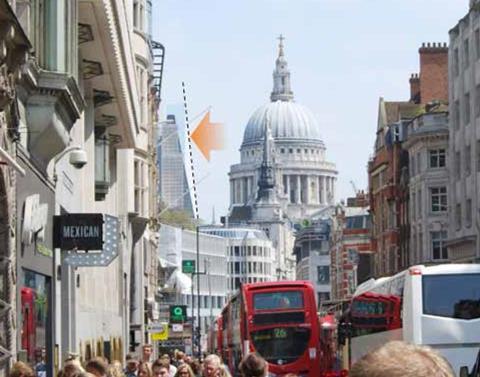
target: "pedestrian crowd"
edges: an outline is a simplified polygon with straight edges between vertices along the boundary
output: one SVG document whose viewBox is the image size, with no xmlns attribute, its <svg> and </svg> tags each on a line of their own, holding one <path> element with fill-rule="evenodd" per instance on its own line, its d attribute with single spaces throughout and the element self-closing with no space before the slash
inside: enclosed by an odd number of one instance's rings
<svg viewBox="0 0 480 377">
<path fill-rule="evenodd" d="M 218 355 L 210 354 L 201 360 L 193 358 L 178 350 L 171 358 L 167 353 L 152 361 L 153 349 L 151 345 L 143 345 L 141 358 L 129 353 L 124 364 L 115 360 L 111 362 L 101 357 L 95 357 L 82 365 L 77 357 L 72 357 L 65 361 L 63 369 L 59 371 L 57 377 L 231 377 L 231 373 Z M 413 345 L 398 341 L 393 341 L 367 354 L 354 364 L 349 372 L 349 377 L 456 377 L 448 361 L 435 351 L 428 347 Z M 261 357 L 253 352 L 246 355 L 237 368 L 243 377 L 268 377 L 268 363 Z M 38 372 L 24 362 L 15 362 L 11 369 L 9 377 L 41 377 Z M 290 373 L 282 377 L 299 377 Z"/>
<path fill-rule="evenodd" d="M 180 351 L 175 351 L 174 355 L 163 354 L 157 359 L 153 360 L 153 347 L 147 344 L 142 347 L 142 354 L 139 358 L 136 354 L 127 354 L 124 364 L 118 360 L 110 361 L 103 357 L 95 357 L 83 363 L 74 355 L 66 359 L 62 369 L 58 372 L 57 377 L 232 377 L 227 367 L 217 355 L 209 355 L 202 359 L 194 358 Z M 23 362 L 19 361 L 14 363 L 10 371 L 9 377 L 46 377 L 44 370 L 39 368 L 37 363 L 34 368 Z"/>
</svg>

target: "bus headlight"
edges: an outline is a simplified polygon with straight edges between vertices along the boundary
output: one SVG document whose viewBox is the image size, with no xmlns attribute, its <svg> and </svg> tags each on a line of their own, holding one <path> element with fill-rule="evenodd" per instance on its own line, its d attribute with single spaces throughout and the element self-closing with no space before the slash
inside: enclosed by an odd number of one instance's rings
<svg viewBox="0 0 480 377">
<path fill-rule="evenodd" d="M 312 347 L 310 347 L 309 350 L 309 358 L 311 359 L 315 359 L 316 357 L 316 348 Z"/>
</svg>

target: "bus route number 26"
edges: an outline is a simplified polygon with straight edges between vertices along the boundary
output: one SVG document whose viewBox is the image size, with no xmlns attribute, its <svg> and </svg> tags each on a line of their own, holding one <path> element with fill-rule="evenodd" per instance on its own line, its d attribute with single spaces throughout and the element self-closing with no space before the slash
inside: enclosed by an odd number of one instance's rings
<svg viewBox="0 0 480 377">
<path fill-rule="evenodd" d="M 287 338 L 287 332 L 285 328 L 274 328 L 274 338 L 277 339 L 283 339 Z"/>
</svg>

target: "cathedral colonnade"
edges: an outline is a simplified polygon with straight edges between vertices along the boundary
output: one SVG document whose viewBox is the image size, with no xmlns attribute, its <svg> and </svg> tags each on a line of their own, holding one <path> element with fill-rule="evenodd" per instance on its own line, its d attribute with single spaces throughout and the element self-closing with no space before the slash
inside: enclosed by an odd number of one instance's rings
<svg viewBox="0 0 480 377">
<path fill-rule="evenodd" d="M 281 190 L 290 204 L 301 204 L 328 205 L 334 203 L 336 182 L 336 177 L 325 175 L 299 174 L 282 174 L 282 186 Z M 234 204 L 247 204 L 255 199 L 256 185 L 255 177 L 251 176 L 245 177 L 231 178 L 231 202 Z"/>
</svg>

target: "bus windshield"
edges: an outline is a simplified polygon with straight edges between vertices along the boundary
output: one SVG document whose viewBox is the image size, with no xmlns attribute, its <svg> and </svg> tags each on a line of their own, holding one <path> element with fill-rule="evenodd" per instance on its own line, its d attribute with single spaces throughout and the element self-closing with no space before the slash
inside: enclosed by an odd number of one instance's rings
<svg viewBox="0 0 480 377">
<path fill-rule="evenodd" d="M 473 319 L 480 318 L 480 274 L 451 274 L 447 275 L 427 275 L 423 276 L 423 310 L 424 314 L 445 317 L 463 319 Z"/>
<path fill-rule="evenodd" d="M 302 291 L 282 291 L 280 292 L 259 293 L 253 294 L 253 304 L 254 310 L 264 310 L 287 309 L 300 309 L 304 307 L 303 296 Z"/>
<path fill-rule="evenodd" d="M 310 334 L 310 330 L 306 328 L 292 327 L 276 327 L 272 328 L 251 332 L 252 341 L 255 349 L 264 359 L 273 364 L 281 365 L 293 362 L 303 355 L 308 345 Z"/>
</svg>

